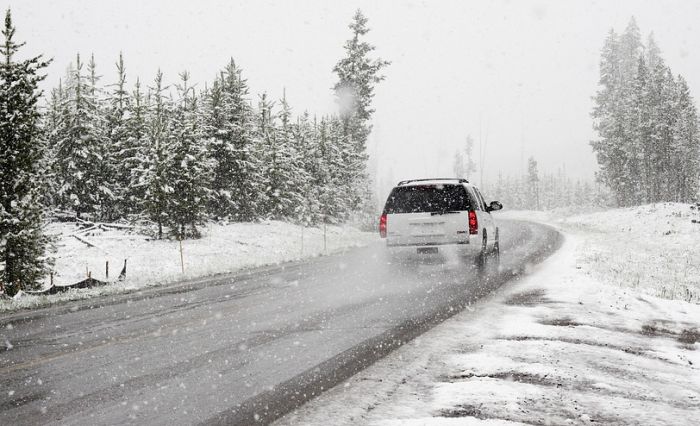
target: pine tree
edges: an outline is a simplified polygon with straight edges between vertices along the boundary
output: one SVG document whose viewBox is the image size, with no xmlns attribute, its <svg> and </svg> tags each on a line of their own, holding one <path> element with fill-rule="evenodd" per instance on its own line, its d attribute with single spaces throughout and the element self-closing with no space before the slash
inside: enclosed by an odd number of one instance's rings
<svg viewBox="0 0 700 426">
<path fill-rule="evenodd" d="M 225 156 L 220 153 L 215 154 L 215 150 L 220 149 L 224 146 L 224 142 L 221 137 L 225 123 L 222 111 L 222 88 L 221 79 L 217 77 L 213 82 L 210 87 L 206 87 L 202 94 L 201 111 L 202 133 L 206 139 L 208 154 L 212 162 L 213 167 L 212 192 L 207 209 L 212 219 L 219 220 L 229 216 L 229 212 L 232 202 L 229 189 L 224 185 L 219 185 L 224 179 L 222 175 L 217 178 L 218 174 L 224 174 L 228 171 L 228 167 L 220 167 L 222 162 L 217 161 L 217 157 L 221 158 Z M 228 153 L 224 149 L 223 154 Z"/>
<path fill-rule="evenodd" d="M 211 180 L 211 166 L 206 149 L 203 130 L 200 124 L 197 100 L 194 90 L 189 84 L 189 75 L 186 71 L 181 75 L 181 83 L 178 87 L 179 100 L 173 112 L 170 122 L 168 147 L 170 151 L 165 171 L 167 186 L 167 219 L 172 233 L 180 239 L 191 237 L 197 238 L 201 235 L 197 227 L 206 220 L 206 209 L 211 192 L 210 186 Z"/>
<path fill-rule="evenodd" d="M 628 196 L 630 203 L 649 202 L 653 197 L 651 190 L 655 178 L 654 173 L 653 131 L 654 125 L 652 118 L 653 106 L 654 102 L 648 69 L 644 56 L 640 56 L 638 62 L 638 71 L 632 87 L 632 93 L 626 108 L 629 112 L 627 123 L 629 127 L 628 133 L 632 134 L 632 141 L 625 150 L 625 154 L 628 159 L 627 174 L 640 177 L 635 180 L 629 180 L 628 187 Z"/>
<path fill-rule="evenodd" d="M 166 89 L 162 83 L 163 73 L 159 70 L 154 81 L 154 86 L 150 88 L 151 92 L 151 99 L 146 118 L 146 136 L 147 146 L 139 160 L 140 164 L 137 171 L 136 187 L 140 189 L 143 194 L 140 211 L 146 217 L 157 225 L 157 238 L 161 239 L 164 232 L 164 227 L 168 222 L 168 198 L 173 190 L 167 179 L 167 168 L 170 163 L 169 135 L 168 131 L 171 112 L 171 103 L 164 97 L 163 93 Z"/>
<path fill-rule="evenodd" d="M 649 69 L 654 69 L 661 63 L 663 63 L 663 59 L 661 57 L 661 53 L 660 49 L 656 43 L 655 38 L 652 31 L 647 38 L 647 43 L 645 51 L 646 53 L 646 60 Z"/>
<path fill-rule="evenodd" d="M 62 110 L 65 100 L 65 92 L 62 84 L 62 80 L 59 80 L 59 86 L 53 89 L 52 88 L 46 112 L 42 117 L 42 129 L 43 139 L 47 142 L 42 161 L 45 172 L 46 179 L 44 183 L 46 187 L 43 198 L 43 205 L 50 209 L 55 209 L 58 205 L 58 200 L 56 195 L 58 192 L 58 183 L 55 158 L 56 154 L 56 149 L 63 125 L 63 117 Z"/>
<path fill-rule="evenodd" d="M 142 204 L 145 194 L 145 187 L 141 181 L 147 156 L 149 151 L 147 122 L 148 110 L 148 105 L 141 90 L 141 81 L 136 78 L 136 83 L 127 103 L 125 113 L 123 117 L 124 124 L 123 144 L 116 159 L 119 169 L 123 172 L 118 175 L 118 181 L 127 185 L 121 188 L 119 211 L 123 218 L 137 218 L 141 212 Z"/>
<path fill-rule="evenodd" d="M 453 172 L 455 177 L 460 177 L 460 178 L 465 176 L 465 171 L 464 158 L 462 154 L 461 150 L 456 150 L 454 157 L 453 164 Z"/>
<path fill-rule="evenodd" d="M 318 141 L 307 111 L 298 118 L 293 128 L 293 142 L 297 157 L 292 186 L 296 188 L 300 198 L 300 204 L 296 210 L 296 221 L 308 226 L 320 223 L 324 221 L 320 199 L 322 192 L 321 188 L 323 184 L 321 173 L 322 166 Z"/>
<path fill-rule="evenodd" d="M 111 220 L 115 218 L 117 197 L 116 190 L 116 177 L 117 169 L 114 160 L 112 142 L 109 135 L 110 130 L 104 103 L 104 90 L 97 85 L 102 76 L 97 76 L 96 65 L 92 54 L 88 66 L 88 78 L 89 90 L 86 97 L 90 108 L 89 126 L 93 131 L 98 157 L 94 167 L 96 171 L 95 184 L 97 189 L 96 194 L 98 201 L 96 207 L 98 216 L 103 220 Z"/>
<path fill-rule="evenodd" d="M 242 76 L 242 71 L 232 59 L 208 92 L 205 116 L 206 133 L 210 141 L 210 154 L 215 162 L 212 187 L 213 193 L 211 209 L 215 217 L 239 221 L 250 221 L 257 218 L 261 202 L 261 190 L 260 159 L 255 137 L 253 114 L 248 98 L 248 88 L 246 80 Z"/>
<path fill-rule="evenodd" d="M 351 196 L 346 189 L 348 185 L 347 178 L 347 168 L 343 156 L 343 149 L 346 138 L 343 134 L 343 124 L 337 117 L 325 117 L 320 120 L 316 131 L 321 165 L 319 176 L 321 192 L 320 197 L 321 210 L 325 221 L 329 223 L 337 223 L 347 218 L 348 207 L 351 203 Z"/>
<path fill-rule="evenodd" d="M 265 206 L 264 210 L 267 217 L 280 220 L 294 217 L 294 207 L 301 204 L 301 200 L 296 191 L 292 186 L 295 171 L 294 166 L 296 154 L 293 149 L 293 144 L 291 124 L 291 111 L 285 98 L 281 99 L 282 109 L 278 117 L 273 111 L 274 103 L 268 100 L 267 95 L 263 93 L 260 97 L 258 109 L 257 131 L 263 159 L 263 172 L 265 191 Z"/>
<path fill-rule="evenodd" d="M 358 146 L 358 151 L 364 152 L 367 137 L 371 129 L 368 123 L 374 111 L 371 106 L 375 85 L 385 79 L 380 71 L 391 63 L 381 59 L 372 59 L 369 55 L 376 48 L 362 39 L 370 31 L 367 25 L 368 20 L 358 8 L 349 27 L 352 31 L 352 38 L 345 43 L 346 56 L 338 62 L 334 68 L 334 72 L 338 75 L 338 81 L 334 87 L 336 98 L 340 108 L 340 114 L 346 134 L 350 135 Z"/>
<path fill-rule="evenodd" d="M 698 126 L 698 120 L 697 109 L 690 94 L 690 90 L 684 78 L 680 74 L 677 78 L 677 100 L 676 109 L 678 116 L 673 128 L 673 144 L 676 155 L 671 168 L 675 185 L 673 200 L 681 202 L 690 202 L 698 200 L 700 188 L 700 130 Z"/>
<path fill-rule="evenodd" d="M 119 176 L 119 180 L 128 183 L 122 190 L 120 199 L 121 203 L 120 212 L 127 217 L 137 217 L 141 211 L 141 202 L 145 196 L 145 187 L 140 180 L 144 174 L 146 161 L 149 151 L 147 124 L 147 117 L 149 108 L 141 90 L 141 81 L 137 79 L 134 89 L 127 104 L 127 110 L 124 118 L 125 134 L 124 143 L 119 152 L 118 161 L 119 168 L 125 172 Z"/>
<path fill-rule="evenodd" d="M 314 121 L 314 142 L 317 148 L 316 153 L 316 161 L 319 167 L 313 172 L 315 186 L 316 185 L 320 191 L 318 197 L 322 219 L 324 223 L 332 222 L 333 210 L 333 195 L 331 190 L 333 183 L 333 165 L 331 160 L 332 156 L 332 149 L 329 134 L 328 118 L 322 117 L 320 121 Z"/>
<path fill-rule="evenodd" d="M 55 159 L 58 184 L 59 205 L 63 208 L 73 210 L 79 219 L 83 214 L 100 213 L 100 207 L 104 197 L 109 195 L 102 183 L 103 176 L 101 166 L 104 143 L 101 118 L 94 88 L 91 84 L 90 77 L 82 72 L 83 64 L 77 54 L 75 66 L 70 68 L 66 97 L 62 106 L 63 124 L 58 135 Z"/>
<path fill-rule="evenodd" d="M 533 208 L 540 211 L 540 199 L 539 176 L 537 166 L 537 162 L 532 156 L 528 160 L 528 168 L 527 183 L 529 190 L 530 200 L 529 204 L 531 209 Z"/>
<path fill-rule="evenodd" d="M 472 173 L 476 172 L 476 165 L 473 159 L 473 153 L 474 141 L 472 137 L 468 134 L 463 150 L 457 150 L 453 162 L 453 171 L 456 177 L 464 178 L 468 180 Z"/>
<path fill-rule="evenodd" d="M 37 103 L 41 95 L 37 85 L 45 77 L 38 72 L 49 64 L 39 56 L 17 62 L 15 58 L 23 43 L 14 42 L 15 28 L 12 23 L 11 14 L 9 8 L 6 13 L 3 33 L 5 40 L 0 49 L 3 59 L 0 64 L 0 288 L 12 296 L 23 288 L 32 289 L 38 286 L 41 278 L 46 274 L 48 265 L 45 253 L 48 240 L 43 231 L 42 180 L 39 166 L 41 159 L 42 144 L 39 140 L 40 132 L 39 122 L 40 116 Z"/>
<path fill-rule="evenodd" d="M 640 31 L 635 18 L 632 16 L 625 30 L 620 37 L 620 69 L 622 78 L 621 83 L 625 86 L 631 85 L 638 69 L 638 59 L 643 50 Z"/>
<path fill-rule="evenodd" d="M 330 121 L 329 136 L 330 143 L 329 152 L 329 165 L 331 177 L 331 191 L 333 195 L 335 207 L 335 219 L 339 221 L 347 220 L 352 212 L 356 212 L 361 208 L 363 191 L 366 178 L 364 167 L 367 158 L 355 150 L 353 140 L 345 131 L 345 126 L 343 120 L 337 117 L 333 117 Z"/>
<path fill-rule="evenodd" d="M 382 81 L 385 77 L 380 72 L 391 63 L 376 57 L 371 59 L 370 55 L 375 48 L 363 39 L 369 31 L 367 24 L 367 19 L 358 8 L 349 27 L 352 32 L 352 37 L 345 43 L 344 48 L 347 54 L 334 66 L 334 72 L 338 75 L 338 80 L 334 87 L 335 96 L 340 108 L 340 117 L 343 127 L 343 133 L 348 151 L 344 154 L 347 158 L 347 175 L 353 179 L 347 183 L 352 201 L 348 208 L 370 210 L 373 197 L 367 197 L 368 188 L 372 187 L 366 171 L 367 155 L 366 150 L 367 140 L 371 130 L 370 120 L 374 111 L 371 105 L 376 84 Z"/>
<path fill-rule="evenodd" d="M 598 177 L 601 181 L 612 189 L 616 196 L 618 205 L 625 205 L 625 199 L 624 188 L 626 183 L 625 178 L 625 152 L 623 148 L 624 141 L 622 127 L 624 120 L 620 114 L 624 100 L 622 87 L 620 43 L 618 35 L 611 28 L 604 43 L 601 55 L 599 89 L 594 98 L 594 108 L 592 114 L 594 121 L 594 127 L 600 138 L 590 143 L 600 166 Z"/>
<path fill-rule="evenodd" d="M 476 170 L 476 164 L 474 160 L 474 156 L 473 152 L 474 146 L 474 141 L 471 135 L 467 135 L 464 151 L 464 157 L 465 161 L 464 170 L 464 177 L 469 180 L 471 176 Z"/>
<path fill-rule="evenodd" d="M 664 63 L 660 50 L 650 34 L 646 47 L 641 44 L 638 27 L 632 18 L 624 34 L 618 38 L 612 30 L 602 51 L 600 89 L 595 98 L 595 106 L 593 111 L 594 125 L 599 137 L 592 145 L 600 165 L 599 177 L 612 191 L 618 205 L 632 205 L 642 203 L 687 199 L 686 188 L 694 185 L 684 183 L 683 173 L 695 174 L 685 165 L 694 164 L 693 149 L 683 145 L 682 141 L 693 140 L 693 128 L 697 115 L 687 89 L 679 87 L 681 79 L 674 78 L 669 67 Z M 633 59 L 637 64 L 634 70 L 631 65 Z"/>
<path fill-rule="evenodd" d="M 106 178 L 105 182 L 114 193 L 114 202 L 108 213 L 109 219 L 124 218 L 130 209 L 128 198 L 129 188 L 131 180 L 131 169 L 134 165 L 132 161 L 136 154 L 139 145 L 131 145 L 134 140 L 130 139 L 128 122 L 131 105 L 131 99 L 126 87 L 126 72 L 121 52 L 116 65 L 117 73 L 117 82 L 113 85 L 113 89 L 109 96 L 106 114 L 106 130 L 109 146 L 108 153 L 109 157 L 103 160 Z"/>
</svg>

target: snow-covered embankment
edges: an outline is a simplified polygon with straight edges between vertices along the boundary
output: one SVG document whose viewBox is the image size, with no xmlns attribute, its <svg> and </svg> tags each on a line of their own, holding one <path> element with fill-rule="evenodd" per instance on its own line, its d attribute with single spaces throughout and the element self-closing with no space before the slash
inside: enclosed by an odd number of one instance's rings
<svg viewBox="0 0 700 426">
<path fill-rule="evenodd" d="M 103 287 L 70 291 L 50 296 L 39 296 L 24 294 L 12 300 L 0 300 L 0 311 L 43 306 L 63 300 L 81 299 L 136 290 L 140 288 L 222 273 L 232 272 L 246 268 L 275 264 L 334 253 L 353 247 L 369 244 L 379 238 L 373 233 L 362 232 L 351 226 L 327 226 L 324 248 L 324 228 L 305 228 L 280 221 L 268 221 L 259 223 L 212 224 L 202 229 L 204 236 L 199 239 L 182 241 L 182 256 L 179 242 L 175 240 L 155 240 L 140 234 L 118 229 L 105 228 L 75 235 L 78 229 L 74 223 L 55 223 L 50 226 L 49 232 L 58 236 L 54 281 L 56 285 L 67 285 L 83 280 L 89 273 L 94 279 L 106 280 L 106 263 L 109 263 L 109 281 L 114 281 L 122 270 L 126 258 L 127 268 L 126 279 Z"/>
</svg>

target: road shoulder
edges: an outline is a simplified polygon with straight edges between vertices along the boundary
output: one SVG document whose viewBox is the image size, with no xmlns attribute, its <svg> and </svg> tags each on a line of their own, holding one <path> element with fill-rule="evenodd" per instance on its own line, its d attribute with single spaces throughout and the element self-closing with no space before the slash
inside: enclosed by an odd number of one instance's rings
<svg viewBox="0 0 700 426">
<path fill-rule="evenodd" d="M 643 424 L 691 424 L 700 409 L 700 359 L 698 337 L 700 306 L 682 301 L 661 299 L 626 288 L 602 284 L 580 267 L 580 251 L 587 246 L 577 235 L 568 235 L 562 249 L 540 265 L 533 267 L 531 274 L 505 287 L 499 294 L 454 317 L 399 349 L 383 360 L 282 419 L 277 424 L 327 424 L 330 418 L 334 424 L 420 424 L 521 423 L 586 424 L 592 422 L 635 424 L 643 420 Z"/>
</svg>

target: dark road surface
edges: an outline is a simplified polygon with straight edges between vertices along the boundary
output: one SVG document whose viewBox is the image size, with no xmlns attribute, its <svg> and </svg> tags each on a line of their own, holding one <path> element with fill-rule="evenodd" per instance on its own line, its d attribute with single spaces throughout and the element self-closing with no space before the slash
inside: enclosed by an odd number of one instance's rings
<svg viewBox="0 0 700 426">
<path fill-rule="evenodd" d="M 533 263 L 542 260 L 558 247 L 561 236 L 552 228 L 525 222 L 501 221 L 501 271 L 489 275 L 473 267 L 473 260 L 430 258 L 405 264 L 389 261 L 382 243 L 314 260 L 205 279 L 129 294 L 68 303 L 53 307 L 10 314 L 0 314 L 0 425 L 69 424 L 234 424 L 267 423 L 364 368 L 397 347 L 489 293 Z"/>
</svg>

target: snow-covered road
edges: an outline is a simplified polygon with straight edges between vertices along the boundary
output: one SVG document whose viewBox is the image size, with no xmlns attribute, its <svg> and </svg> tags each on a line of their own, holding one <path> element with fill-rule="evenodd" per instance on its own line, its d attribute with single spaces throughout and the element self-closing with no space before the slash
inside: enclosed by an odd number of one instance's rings
<svg viewBox="0 0 700 426">
<path fill-rule="evenodd" d="M 165 424 L 219 423 L 240 424 L 273 419 L 363 369 L 398 346 L 493 291 L 514 275 L 550 254 L 559 245 L 559 234 L 550 227 L 522 222 L 501 222 L 502 272 L 488 277 L 474 269 L 471 262 L 437 259 L 403 265 L 389 262 L 380 244 L 334 256 L 190 282 L 123 295 L 110 296 L 42 309 L 0 316 L 0 328 L 6 348 L 0 358 L 2 389 L 0 396 L 0 424 L 114 424 L 118 423 Z"/>
</svg>

